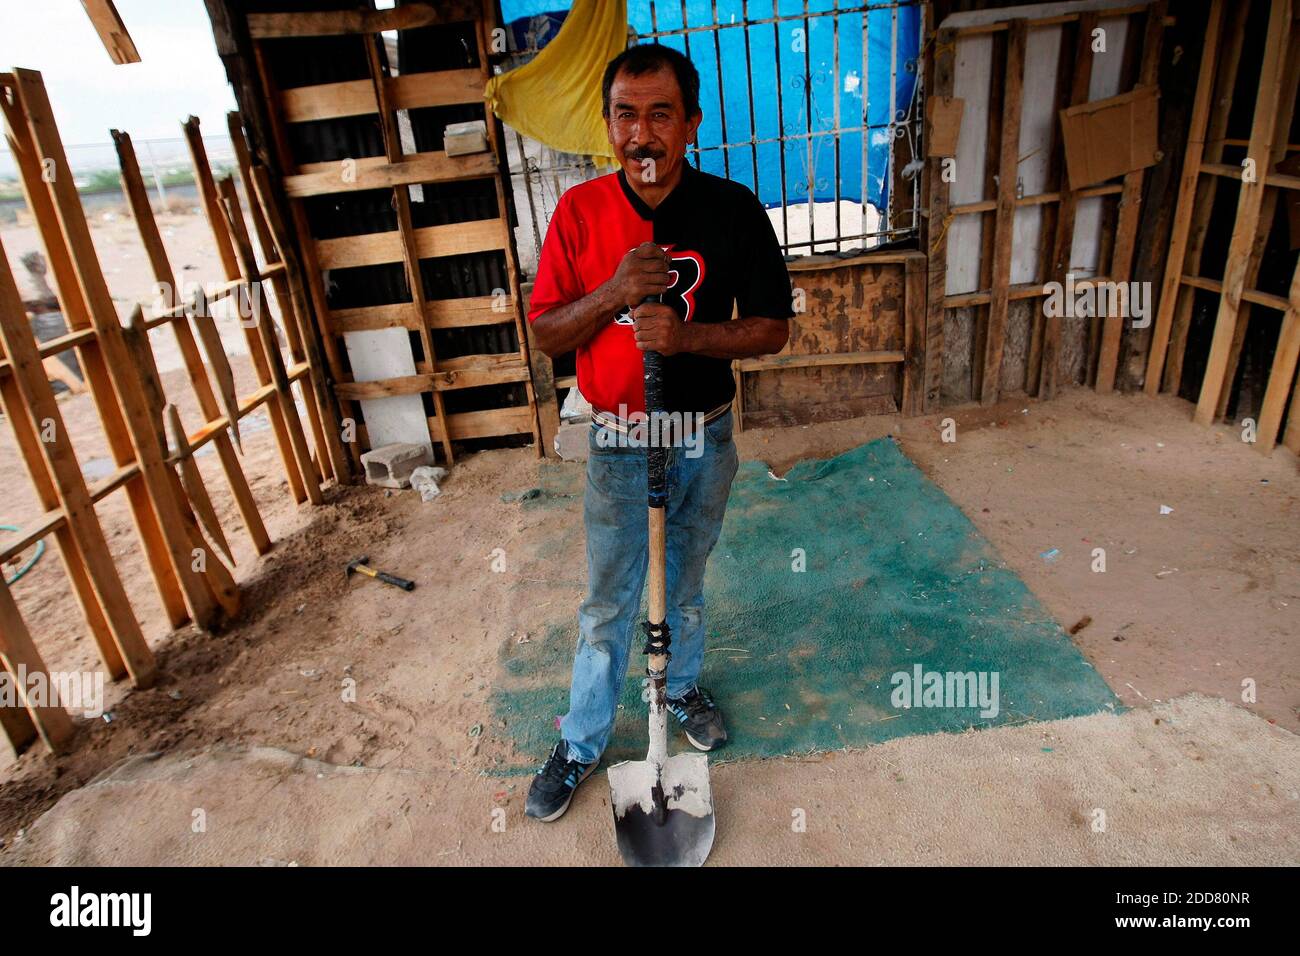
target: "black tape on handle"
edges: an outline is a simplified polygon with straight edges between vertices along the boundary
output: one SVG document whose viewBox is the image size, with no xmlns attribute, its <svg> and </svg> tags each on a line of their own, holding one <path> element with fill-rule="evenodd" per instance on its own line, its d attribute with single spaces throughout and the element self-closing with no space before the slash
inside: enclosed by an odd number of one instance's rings
<svg viewBox="0 0 1300 956">
<path fill-rule="evenodd" d="M 666 506 L 668 494 L 667 485 L 667 450 L 659 439 L 663 437 L 660 433 L 658 413 L 665 412 L 663 385 L 663 356 L 656 351 L 645 351 L 644 356 L 644 380 L 646 409 L 649 419 L 647 454 L 648 504 L 650 508 L 662 508 Z M 658 294 L 644 298 L 643 303 L 662 301 L 662 296 Z"/>
</svg>

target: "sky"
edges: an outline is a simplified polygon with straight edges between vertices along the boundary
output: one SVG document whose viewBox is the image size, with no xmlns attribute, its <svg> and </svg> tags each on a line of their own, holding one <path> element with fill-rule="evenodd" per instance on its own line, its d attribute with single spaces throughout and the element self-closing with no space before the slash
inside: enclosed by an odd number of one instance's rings
<svg viewBox="0 0 1300 956">
<path fill-rule="evenodd" d="M 179 137 L 181 122 L 191 113 L 200 117 L 205 136 L 226 132 L 225 114 L 237 107 L 212 37 L 210 25 L 203 0 L 115 0 L 115 4 L 142 58 L 141 64 L 113 65 L 79 0 L 0 0 L 0 72 L 19 66 L 41 71 L 65 145 L 111 142 L 110 128 L 126 129 L 135 140 Z"/>
</svg>

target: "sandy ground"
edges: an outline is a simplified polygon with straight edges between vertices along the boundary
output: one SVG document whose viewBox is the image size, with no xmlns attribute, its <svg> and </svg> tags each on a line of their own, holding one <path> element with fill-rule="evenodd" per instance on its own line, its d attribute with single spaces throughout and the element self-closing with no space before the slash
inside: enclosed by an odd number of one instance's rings
<svg viewBox="0 0 1300 956">
<path fill-rule="evenodd" d="M 972 518 L 1064 626 L 1092 618 L 1074 639 L 1133 712 L 949 737 L 907 738 L 861 753 L 727 765 L 716 768 L 721 824 L 717 862 L 1300 862 L 1298 789 L 1300 546 L 1294 533 L 1300 489 L 1295 457 L 1283 449 L 1266 459 L 1227 428 L 1196 428 L 1185 402 L 1071 392 L 1050 403 L 960 409 L 910 421 L 887 417 L 740 434 L 742 457 L 766 460 L 779 474 L 801 457 L 826 457 L 887 432 Z M 526 777 L 499 775 L 515 759 L 488 702 L 500 658 L 545 621 L 575 609 L 583 587 L 580 499 L 555 499 L 532 509 L 500 497 L 543 482 L 532 449 L 486 451 L 463 458 L 434 502 L 359 487 L 332 489 L 324 506 L 296 508 L 284 488 L 269 432 L 249 435 L 247 469 L 277 547 L 263 559 L 253 557 L 209 456 L 201 461 L 237 551 L 246 611 L 224 633 L 168 632 L 143 568 L 125 560 L 128 591 L 160 660 L 162 681 L 148 692 L 109 687 L 112 722 L 86 721 L 74 753 L 56 760 L 37 747 L 0 770 L 0 860 L 7 862 L 612 862 L 602 777 L 587 786 L 563 822 L 545 828 L 521 816 Z M 94 656 L 52 555 L 13 590 L 50 667 L 91 667 Z M 344 577 L 345 562 L 361 553 L 420 584 L 410 595 Z M 124 497 L 117 493 L 98 509 L 116 553 L 135 557 Z M 1127 823 L 1093 840 L 1096 808 Z M 0 469 L 16 473 L 12 438 L 0 431 Z M 222 822 L 189 841 L 194 808 Z M 808 832 L 791 838 L 792 808 L 808 809 Z M 88 417 L 87 397 L 63 403 L 70 421 Z M 957 442 L 941 442 L 943 417 L 956 420 Z M 1092 571 L 1096 547 L 1106 549 L 1106 573 Z M 490 843 L 493 821 L 505 824 L 509 838 Z M 491 570 L 497 548 L 506 558 L 504 573 Z"/>
</svg>

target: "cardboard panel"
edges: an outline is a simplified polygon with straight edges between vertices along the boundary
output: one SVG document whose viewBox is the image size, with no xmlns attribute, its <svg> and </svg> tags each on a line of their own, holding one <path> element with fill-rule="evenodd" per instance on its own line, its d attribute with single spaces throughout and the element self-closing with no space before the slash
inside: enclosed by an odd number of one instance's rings
<svg viewBox="0 0 1300 956">
<path fill-rule="evenodd" d="M 1145 86 L 1121 95 L 1061 110 L 1060 114 L 1070 185 L 1073 190 L 1101 183 L 1135 170 L 1152 166 L 1156 163 L 1157 141 L 1157 87 Z"/>
</svg>

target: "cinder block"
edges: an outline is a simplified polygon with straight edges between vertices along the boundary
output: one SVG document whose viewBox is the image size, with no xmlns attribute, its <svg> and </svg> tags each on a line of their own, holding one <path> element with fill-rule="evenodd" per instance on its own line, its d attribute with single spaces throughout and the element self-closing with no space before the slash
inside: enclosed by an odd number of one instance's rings
<svg viewBox="0 0 1300 956">
<path fill-rule="evenodd" d="M 393 443 L 363 453 L 361 457 L 367 484 L 388 488 L 401 489 L 409 487 L 411 475 L 415 468 L 433 463 L 431 450 L 428 446 L 414 443 Z"/>
<path fill-rule="evenodd" d="M 584 461 L 588 459 L 589 445 L 589 433 L 592 426 L 590 421 L 563 423 L 559 428 L 554 440 L 554 449 L 561 459 L 568 461 Z"/>
</svg>

